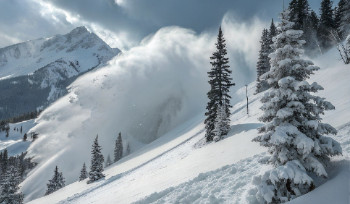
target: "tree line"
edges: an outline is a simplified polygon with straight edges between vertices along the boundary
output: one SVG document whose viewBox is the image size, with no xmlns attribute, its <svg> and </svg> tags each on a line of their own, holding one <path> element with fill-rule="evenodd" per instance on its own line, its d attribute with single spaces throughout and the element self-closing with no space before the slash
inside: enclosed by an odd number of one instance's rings
<svg viewBox="0 0 350 204">
<path fill-rule="evenodd" d="M 350 64 L 350 37 L 345 45 L 342 44 L 349 34 L 350 26 L 350 4 L 349 0 L 340 0 L 337 6 L 333 7 L 333 2 L 330 0 L 321 0 L 320 17 L 311 9 L 307 0 L 292 0 L 289 5 L 288 9 L 289 11 L 288 20 L 293 24 L 292 29 L 304 31 L 300 39 L 305 41 L 301 48 L 305 50 L 305 54 L 311 56 L 318 54 L 321 54 L 333 47 L 337 46 L 340 55 L 345 64 Z M 257 83 L 256 94 L 269 89 L 267 82 L 261 79 L 262 75 L 270 70 L 270 59 L 269 55 L 275 50 L 272 49 L 273 43 L 272 39 L 277 36 L 277 31 L 273 21 L 272 21 L 270 29 L 264 29 L 261 35 L 259 56 L 257 64 Z"/>
<path fill-rule="evenodd" d="M 36 166 L 36 163 L 32 162 L 30 158 L 25 158 L 26 152 L 20 154 L 16 156 L 9 156 L 6 148 L 4 151 L 0 152 L 0 203 L 9 204 L 19 204 L 23 203 L 23 193 L 19 192 L 19 185 L 25 178 L 28 172 Z"/>
<path fill-rule="evenodd" d="M 98 134 L 93 143 L 91 153 L 91 160 L 90 169 L 88 173 L 86 165 L 84 162 L 78 178 L 79 181 L 81 181 L 88 179 L 87 182 L 89 184 L 99 180 L 105 177 L 104 172 L 104 167 L 108 167 L 113 163 L 108 154 L 106 162 L 102 153 L 102 148 L 99 144 L 98 139 Z M 65 180 L 63 176 L 63 173 L 58 171 L 58 166 L 56 166 L 54 170 L 54 174 L 47 184 L 47 189 L 45 195 L 48 195 L 60 189 L 65 186 Z M 114 163 L 121 159 L 125 156 L 129 155 L 131 151 L 129 143 L 127 142 L 125 154 L 124 149 L 122 137 L 121 133 L 119 133 L 117 138 L 115 142 L 114 153 Z"/>
</svg>

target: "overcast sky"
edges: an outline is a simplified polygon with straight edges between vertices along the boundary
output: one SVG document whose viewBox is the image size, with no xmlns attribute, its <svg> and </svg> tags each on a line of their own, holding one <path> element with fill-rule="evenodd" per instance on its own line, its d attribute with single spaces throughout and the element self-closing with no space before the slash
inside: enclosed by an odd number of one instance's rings
<svg viewBox="0 0 350 204">
<path fill-rule="evenodd" d="M 238 20 L 248 23 L 255 17 L 257 17 L 264 21 L 270 21 L 271 18 L 276 18 L 282 7 L 282 0 L 0 0 L 0 48 L 5 46 L 24 41 L 44 37 L 49 37 L 56 34 L 63 34 L 68 32 L 75 27 L 83 25 L 95 32 L 113 47 L 118 47 L 122 49 L 127 49 L 139 43 L 141 39 L 150 34 L 155 32 L 161 27 L 174 25 L 192 29 L 198 33 L 205 31 L 216 30 L 220 24 L 224 15 L 229 12 Z M 319 7 L 319 0 L 310 0 L 311 8 L 318 11 Z M 287 5 L 289 0 L 285 0 Z"/>
</svg>

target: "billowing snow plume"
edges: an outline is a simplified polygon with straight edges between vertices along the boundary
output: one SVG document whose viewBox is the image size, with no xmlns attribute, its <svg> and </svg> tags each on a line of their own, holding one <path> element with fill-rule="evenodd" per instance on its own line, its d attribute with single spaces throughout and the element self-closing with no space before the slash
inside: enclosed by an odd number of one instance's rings
<svg viewBox="0 0 350 204">
<path fill-rule="evenodd" d="M 185 121 L 199 114 L 203 114 L 207 102 L 206 93 L 209 89 L 207 81 L 207 72 L 210 68 L 209 57 L 214 49 L 216 33 L 196 35 L 193 31 L 177 27 L 167 27 L 148 37 L 138 46 L 113 59 L 107 66 L 88 73 L 76 80 L 70 87 L 70 93 L 59 100 L 45 110 L 37 120 L 38 125 L 31 130 L 39 133 L 39 138 L 29 148 L 29 156 L 33 156 L 39 163 L 37 167 L 22 184 L 22 188 L 27 200 L 42 196 L 45 190 L 47 181 L 52 175 L 55 165 L 59 166 L 67 182 L 70 183 L 78 179 L 80 170 L 84 162 L 90 165 L 90 157 L 91 145 L 95 136 L 99 134 L 99 142 L 102 146 L 102 151 L 106 158 L 108 154 L 113 155 L 114 142 L 118 132 L 122 132 L 124 144 L 129 143 L 133 152 L 144 144 L 151 142 Z M 242 48 L 229 44 L 229 48 L 236 47 L 234 52 L 229 53 L 229 57 L 235 59 L 231 54 L 258 55 L 251 50 L 256 50 L 259 35 L 253 32 L 244 33 L 252 38 Z M 242 58 L 241 62 L 231 61 L 231 66 L 235 73 L 249 73 L 248 70 L 255 67 L 247 67 L 256 62 L 247 62 L 247 59 L 255 59 L 255 57 Z M 232 75 L 237 85 L 236 89 L 242 86 L 248 81 L 252 81 L 255 77 L 244 75 Z M 225 20 L 223 24 L 224 33 L 237 33 L 229 31 L 242 28 Z M 262 26 L 257 21 L 250 26 Z M 238 37 L 228 35 L 227 39 Z M 243 29 L 244 32 L 251 29 Z"/>
</svg>

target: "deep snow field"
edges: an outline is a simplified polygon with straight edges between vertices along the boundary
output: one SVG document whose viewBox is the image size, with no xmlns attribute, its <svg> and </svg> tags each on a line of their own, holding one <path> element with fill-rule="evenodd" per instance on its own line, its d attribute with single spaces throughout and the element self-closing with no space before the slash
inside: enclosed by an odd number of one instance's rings
<svg viewBox="0 0 350 204">
<path fill-rule="evenodd" d="M 248 87 L 249 101 L 249 115 L 247 115 L 245 107 L 245 87 L 239 88 L 235 95 L 235 101 L 239 101 L 232 107 L 231 131 L 224 139 L 216 143 L 204 144 L 204 137 L 203 112 L 197 113 L 185 122 L 176 125 L 173 129 L 149 144 L 135 150 L 129 155 L 116 163 L 105 169 L 106 177 L 100 181 L 88 185 L 85 181 L 72 183 L 52 194 L 29 202 L 33 204 L 64 203 L 81 203 L 85 204 L 100 203 L 106 204 L 119 203 L 237 203 L 256 203 L 251 190 L 253 177 L 271 167 L 259 163 L 259 160 L 267 156 L 266 149 L 251 141 L 257 134 L 256 128 L 262 125 L 257 119 L 261 113 L 259 108 L 261 104 L 259 100 L 262 94 L 254 95 L 255 83 L 251 83 Z M 316 81 L 326 89 L 318 94 L 325 97 L 335 106 L 336 110 L 327 112 L 324 117 L 324 121 L 334 126 L 338 131 L 338 135 L 333 136 L 341 145 L 343 149 L 343 156 L 332 158 L 332 165 L 327 168 L 329 175 L 328 180 L 317 179 L 318 186 L 315 190 L 290 202 L 294 203 L 343 204 L 349 203 L 350 187 L 350 88 L 349 84 L 350 74 L 350 67 L 342 64 L 335 49 L 313 61 L 322 68 L 314 75 L 310 81 Z M 24 192 L 30 192 L 30 186 L 34 194 L 35 184 L 31 180 L 32 174 L 29 178 L 21 184 L 25 186 Z M 41 171 L 33 171 L 33 174 L 40 174 Z M 76 172 L 77 179 L 80 172 Z M 42 116 L 37 121 L 43 120 Z M 47 116 L 51 112 L 45 112 Z"/>
</svg>

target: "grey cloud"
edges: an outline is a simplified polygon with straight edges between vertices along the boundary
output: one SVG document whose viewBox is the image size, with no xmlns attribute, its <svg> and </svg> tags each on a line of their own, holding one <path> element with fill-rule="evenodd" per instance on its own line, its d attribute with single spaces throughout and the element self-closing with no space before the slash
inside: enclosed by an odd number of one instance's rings
<svg viewBox="0 0 350 204">
<path fill-rule="evenodd" d="M 7 0 L 2 0 L 0 3 L 0 47 L 20 41 L 66 33 L 74 27 L 90 23 L 99 26 L 100 31 L 104 29 L 111 31 L 117 36 L 123 33 L 123 37 L 118 41 L 129 41 L 138 42 L 143 38 L 151 33 L 155 32 L 162 27 L 174 25 L 192 29 L 198 32 L 216 29 L 220 24 L 225 13 L 229 12 L 234 13 L 237 21 L 247 22 L 255 16 L 266 22 L 273 18 L 277 18 L 278 14 L 282 9 L 282 0 L 123 0 L 121 4 L 118 4 L 113 0 Z M 42 7 L 39 2 L 48 3 L 75 16 L 79 16 L 79 22 L 69 22 L 64 14 L 58 12 L 51 15 L 41 15 Z M 311 7 L 318 12 L 320 1 L 310 0 Z M 129 47 L 134 43 L 122 43 Z M 286 0 L 286 5 L 288 5 L 288 0 Z"/>
<path fill-rule="evenodd" d="M 55 21 L 49 16 L 43 17 L 40 12 L 41 5 L 32 0 L 2 0 L 0 3 L 0 48 L 11 44 L 42 37 L 46 37 L 51 36 L 55 34 L 62 34 L 67 32 L 74 27 L 70 23 L 65 20 L 65 16 L 61 16 L 57 15 Z"/>
</svg>

